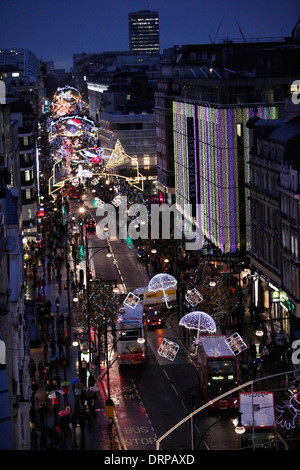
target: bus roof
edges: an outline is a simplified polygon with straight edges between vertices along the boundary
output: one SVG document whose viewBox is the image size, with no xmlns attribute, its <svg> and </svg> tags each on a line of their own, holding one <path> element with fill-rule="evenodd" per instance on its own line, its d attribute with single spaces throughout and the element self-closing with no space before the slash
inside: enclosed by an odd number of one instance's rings
<svg viewBox="0 0 300 470">
<path fill-rule="evenodd" d="M 204 335 L 199 337 L 199 344 L 200 342 L 207 357 L 226 357 L 231 356 L 235 357 L 233 353 L 229 348 L 225 342 L 226 336 L 224 335 Z"/>
<path fill-rule="evenodd" d="M 142 303 L 138 303 L 134 308 L 129 307 L 128 305 L 124 304 L 124 313 L 119 316 L 118 319 L 119 322 L 135 322 L 139 320 L 142 321 L 144 310 L 144 306 Z"/>
<path fill-rule="evenodd" d="M 274 400 L 272 392 L 254 392 L 252 397 L 251 391 L 246 393 L 240 393 L 240 401 L 239 399 L 242 424 L 246 427 L 253 427 L 253 414 L 254 416 L 254 427 L 271 427 L 275 426 Z"/>
</svg>

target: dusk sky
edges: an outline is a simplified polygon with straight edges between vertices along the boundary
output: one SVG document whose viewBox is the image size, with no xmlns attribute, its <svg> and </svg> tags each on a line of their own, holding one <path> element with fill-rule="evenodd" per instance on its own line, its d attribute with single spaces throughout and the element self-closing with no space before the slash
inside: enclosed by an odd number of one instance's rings
<svg viewBox="0 0 300 470">
<path fill-rule="evenodd" d="M 44 61 L 53 60 L 56 68 L 64 68 L 68 71 L 72 64 L 72 53 L 114 51 L 125 51 L 129 49 L 128 13 L 148 9 L 159 12 L 161 52 L 166 48 L 176 45 L 210 43 L 211 39 L 217 41 L 227 38 L 243 39 L 239 28 L 245 38 L 257 38 L 289 36 L 300 16 L 300 1 L 294 0 L 143 0 L 0 0 L 0 47 L 6 48 L 17 47 L 29 49 Z"/>
</svg>

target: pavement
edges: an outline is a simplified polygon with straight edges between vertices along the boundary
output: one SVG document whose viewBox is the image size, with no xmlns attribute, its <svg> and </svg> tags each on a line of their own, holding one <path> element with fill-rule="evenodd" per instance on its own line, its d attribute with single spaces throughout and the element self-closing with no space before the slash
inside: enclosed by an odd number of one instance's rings
<svg viewBox="0 0 300 470">
<path fill-rule="evenodd" d="M 93 409 L 80 403 L 80 409 L 84 411 L 84 423 L 77 422 L 75 428 L 70 425 L 65 435 L 58 439 L 53 439 L 53 428 L 55 428 L 55 420 L 51 402 L 45 387 L 45 382 L 37 370 L 35 376 L 38 386 L 38 390 L 35 394 L 35 409 L 36 413 L 32 421 L 33 435 L 37 434 L 38 439 L 32 439 L 32 449 L 48 449 L 57 448 L 67 450 L 99 450 L 122 449 L 116 430 L 116 426 L 111 427 L 110 420 L 105 415 L 105 404 L 106 400 L 105 389 L 102 382 L 95 383 L 99 386 L 99 392 L 97 390 Z M 57 341 L 61 331 L 57 323 L 58 316 L 56 310 L 55 301 L 58 296 L 60 301 L 59 315 L 63 313 L 66 320 L 69 310 L 67 290 L 60 290 L 58 282 L 54 280 L 47 280 L 44 290 L 41 288 L 39 293 L 35 285 L 33 274 L 27 267 L 26 277 L 27 283 L 25 299 L 30 300 L 36 300 L 39 304 L 50 299 L 52 306 L 52 311 L 54 315 L 54 327 L 50 325 L 47 330 L 42 324 L 38 325 L 41 343 L 39 347 L 31 348 L 30 355 L 37 367 L 40 361 L 45 365 L 52 362 L 53 357 L 50 347 L 50 343 L 53 339 Z M 59 361 L 59 375 L 62 379 L 70 382 L 74 379 L 80 379 L 88 390 L 88 383 L 89 371 L 86 372 L 86 379 L 81 377 L 78 365 L 78 347 L 70 345 L 69 360 L 65 372 L 61 361 Z M 40 404 L 46 401 L 48 405 L 48 417 L 46 425 L 43 430 L 38 412 Z M 76 409 L 76 399 L 70 383 L 69 389 L 68 402 L 71 406 L 70 417 Z M 61 283 L 63 287 L 67 280 L 67 271 L 63 265 L 61 270 L 62 276 Z M 71 345 L 78 331 L 72 320 L 71 327 Z M 61 395 L 58 399 L 58 407 L 60 411 L 65 409 L 64 399 Z M 92 372 L 96 379 L 101 375 L 101 371 L 93 366 Z M 46 357 L 42 354 L 45 343 L 48 343 L 48 353 Z M 42 277 L 42 268 L 40 265 L 37 272 L 37 278 Z M 67 326 L 65 321 L 64 326 L 64 338 L 68 335 Z M 63 355 L 66 356 L 66 347 L 63 345 Z M 54 357 L 59 356 L 58 347 Z M 56 375 L 53 369 L 52 378 Z M 72 300 L 71 302 L 71 318 L 72 316 Z"/>
<path fill-rule="evenodd" d="M 39 449 L 94 450 L 127 450 L 126 445 L 122 432 L 122 424 L 120 420 L 124 418 L 118 406 L 114 406 L 114 413 L 113 426 L 110 418 L 106 416 L 107 384 L 104 363 L 98 368 L 92 367 L 92 372 L 99 390 L 96 394 L 94 406 L 89 408 L 84 402 L 79 405 L 80 410 L 84 413 L 83 418 L 73 427 L 69 425 L 62 435 L 56 433 L 56 422 L 52 406 L 45 388 L 45 382 L 37 370 L 35 377 L 38 387 L 34 400 L 35 406 L 32 413 L 32 449 Z M 53 327 L 46 329 L 39 324 L 39 330 L 41 345 L 30 350 L 30 355 L 37 367 L 41 360 L 44 365 L 52 362 L 53 355 L 49 346 L 47 357 L 43 356 L 43 347 L 46 341 L 50 345 L 51 340 L 57 340 L 61 332 L 55 305 L 55 298 L 60 297 L 59 315 L 63 312 L 65 319 L 70 312 L 72 318 L 72 299 L 70 309 L 67 292 L 64 288 L 60 289 L 57 281 L 48 278 L 46 273 L 46 287 L 38 289 L 32 271 L 27 267 L 26 277 L 27 283 L 25 299 L 35 300 L 39 303 L 50 300 L 54 317 Z M 76 346 L 71 346 L 69 352 L 69 360 L 66 368 L 58 361 L 58 372 L 62 379 L 70 382 L 77 378 L 81 380 L 88 390 L 88 377 L 91 372 L 87 371 L 86 379 L 82 379 L 78 366 L 78 350 Z M 245 309 L 242 336 L 246 344 L 253 342 L 256 347 L 256 357 L 259 361 L 260 354 L 259 350 L 260 340 L 255 334 L 254 325 L 249 313 L 250 293 L 246 288 L 243 292 L 243 302 Z M 267 363 L 248 364 L 244 371 L 244 381 L 254 378 L 258 378 L 275 374 L 288 368 L 272 361 Z M 175 331 L 175 336 L 183 350 L 195 362 L 193 345 L 188 343 L 181 329 L 178 325 L 178 316 L 176 311 L 168 315 L 166 327 L 171 328 Z M 46 426 L 42 426 L 40 417 L 38 413 L 39 405 L 47 401 L 48 415 Z M 265 382 L 265 389 L 278 389 L 283 381 L 283 377 L 276 377 Z M 78 409 L 76 397 L 70 384 L 68 399 L 71 409 L 70 417 L 77 408 Z M 61 268 L 62 277 L 61 283 L 63 287 L 67 280 L 67 272 L 64 261 Z M 71 344 L 78 331 L 72 320 L 70 333 L 71 337 Z M 61 395 L 58 399 L 58 405 L 60 412 L 66 408 Z M 43 267 L 39 266 L 37 272 L 37 278 L 41 278 L 43 274 Z M 236 331 L 236 326 L 232 324 L 232 330 L 226 331 L 226 337 Z M 63 333 L 64 337 L 68 337 L 68 329 L 65 321 Z M 66 356 L 67 352 L 66 346 L 63 346 L 62 356 Z M 287 399 L 286 394 L 285 397 L 280 396 L 280 400 Z M 57 348 L 56 355 L 60 357 Z M 257 388 L 261 390 L 261 384 Z M 152 445 L 152 450 L 156 447 Z"/>
</svg>

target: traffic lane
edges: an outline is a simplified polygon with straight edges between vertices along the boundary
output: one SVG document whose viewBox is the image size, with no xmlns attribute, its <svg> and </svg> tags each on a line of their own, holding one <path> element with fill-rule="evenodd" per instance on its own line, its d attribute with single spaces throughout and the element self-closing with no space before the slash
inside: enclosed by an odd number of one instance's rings
<svg viewBox="0 0 300 470">
<path fill-rule="evenodd" d="M 122 443 L 125 450 L 142 450 L 144 451 L 155 450 L 156 439 L 156 435 L 133 379 L 130 376 L 133 367 L 136 372 L 143 368 L 143 365 L 132 365 L 119 367 L 117 363 L 115 363 L 110 373 L 110 396 L 114 403 L 114 410 Z"/>
<path fill-rule="evenodd" d="M 132 291 L 137 288 L 147 286 L 149 281 L 149 277 L 147 271 L 147 265 L 138 261 L 136 254 L 136 249 L 131 247 L 125 241 L 119 240 L 111 240 L 110 242 L 112 250 L 117 261 L 118 268 L 121 273 L 123 281 L 126 287 L 128 292 Z"/>
<path fill-rule="evenodd" d="M 95 233 L 90 233 L 88 239 L 89 250 L 90 256 L 90 267 L 94 269 L 96 275 L 105 280 L 105 279 L 116 280 L 118 284 L 122 283 L 122 279 L 116 265 L 114 257 L 107 257 L 108 249 L 108 244 L 106 240 L 100 240 Z"/>
<path fill-rule="evenodd" d="M 194 421 L 195 448 L 198 448 L 199 442 L 202 442 L 201 448 L 216 450 L 236 450 L 238 443 L 237 436 L 234 430 L 233 419 L 237 416 L 235 411 L 205 409 L 194 415 Z M 187 365 L 183 364 L 178 364 L 176 368 L 171 365 L 164 365 L 163 370 L 171 384 L 173 384 L 187 413 L 188 414 L 204 405 L 205 403 L 200 387 L 198 373 L 194 363 L 190 362 Z M 207 429 L 213 424 L 213 429 L 206 434 Z M 205 433 L 205 437 L 201 438 Z"/>
<path fill-rule="evenodd" d="M 234 413 L 230 415 L 224 410 L 214 411 L 208 410 L 205 417 L 205 426 L 201 430 L 201 437 L 197 444 L 197 450 L 238 450 L 239 437 L 235 431 L 235 420 Z"/>
<path fill-rule="evenodd" d="M 157 351 L 163 339 L 164 338 L 182 345 L 179 337 L 173 336 L 176 332 L 176 328 L 167 328 L 148 329 L 147 334 L 147 342 L 152 355 L 155 356 L 164 374 L 184 408 L 187 416 L 194 410 L 196 410 L 205 403 L 201 392 L 197 368 L 184 349 L 181 346 L 173 362 L 160 356 Z M 205 409 L 196 414 L 193 419 L 195 444 L 196 449 L 201 440 L 201 449 L 207 449 L 211 448 L 215 450 L 237 449 L 238 443 L 231 418 L 236 417 L 236 413 L 228 413 L 222 410 L 218 411 L 210 410 Z M 213 424 L 214 432 L 205 434 L 206 430 Z M 206 438 L 201 439 L 204 433 Z M 220 422 L 216 423 L 222 417 Z"/>
<path fill-rule="evenodd" d="M 172 385 L 165 375 L 157 360 L 155 355 L 149 347 L 147 347 L 146 362 L 143 369 L 133 368 L 124 372 L 129 373 L 135 384 L 144 407 L 147 411 L 148 416 L 157 436 L 160 437 L 168 431 L 182 419 L 186 417 L 187 413 L 180 399 Z M 191 443 L 190 422 L 188 421 L 179 427 L 180 428 L 169 435 L 163 442 L 161 448 L 165 450 L 168 449 L 172 450 L 191 449 Z"/>
</svg>

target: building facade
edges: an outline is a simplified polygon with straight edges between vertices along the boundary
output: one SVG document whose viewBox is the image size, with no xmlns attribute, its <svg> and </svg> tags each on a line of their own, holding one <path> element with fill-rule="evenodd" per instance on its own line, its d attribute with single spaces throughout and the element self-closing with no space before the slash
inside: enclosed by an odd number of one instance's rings
<svg viewBox="0 0 300 470">
<path fill-rule="evenodd" d="M 140 54 L 160 54 L 159 26 L 159 16 L 157 11 L 143 10 L 138 12 L 132 12 L 128 14 L 129 36 L 130 52 L 136 52 Z"/>
<path fill-rule="evenodd" d="M 299 160 L 300 138 L 300 115 L 288 120 L 250 120 L 248 125 L 251 135 L 249 159 L 250 167 L 250 179 L 249 186 L 250 190 L 251 236 L 250 259 L 253 275 L 253 296 L 255 303 L 259 308 L 267 329 L 272 333 L 277 329 L 282 329 L 293 336 L 300 326 L 300 260 L 299 253 L 300 207 L 299 203 L 300 183 L 300 167 Z"/>
<path fill-rule="evenodd" d="M 27 329 L 24 305 L 24 265 L 22 227 L 21 186 L 19 160 L 19 129 L 16 121 L 11 120 L 11 106 L 14 100 L 7 99 L 5 103 L 0 103 L 0 153 L 1 157 L 0 170 L 0 213 L 1 217 L 0 232 L 0 339 L 5 350 L 5 364 L 1 368 L 1 391 L 2 389 L 2 380 L 6 383 L 8 392 L 7 409 L 3 410 L 4 415 L 0 421 L 1 433 L 5 438 L 0 439 L 4 449 L 25 450 L 30 450 L 30 395 L 28 375 L 29 347 L 26 334 Z"/>
<path fill-rule="evenodd" d="M 245 40 L 241 42 L 228 40 L 220 43 L 176 46 L 163 52 L 161 60 L 161 74 L 157 82 L 157 89 L 155 95 L 155 108 L 157 135 L 158 187 L 164 195 L 165 201 L 174 199 L 175 190 L 174 167 L 173 130 L 171 126 L 173 101 L 180 98 L 186 101 L 205 103 L 212 107 L 216 104 L 224 106 L 250 106 L 254 104 L 268 106 L 278 106 L 279 116 L 283 116 L 285 98 L 289 96 L 291 83 L 298 78 L 300 72 L 299 65 L 300 43 L 296 38 L 292 37 L 273 41 Z"/>
<path fill-rule="evenodd" d="M 248 193 L 244 183 L 249 179 L 246 157 L 249 144 L 249 133 L 245 126 L 252 113 L 269 118 L 277 117 L 278 111 L 277 107 L 260 106 L 256 108 L 252 107 L 207 105 L 202 103 L 182 101 L 173 101 L 174 151 L 175 183 L 175 192 L 176 202 L 181 212 L 197 226 L 202 228 L 205 238 L 223 253 L 247 252 L 249 248 L 249 210 Z M 186 213 L 189 204 L 195 207 L 195 213 Z M 202 213 L 196 211 L 196 204 L 202 205 Z"/>
</svg>

